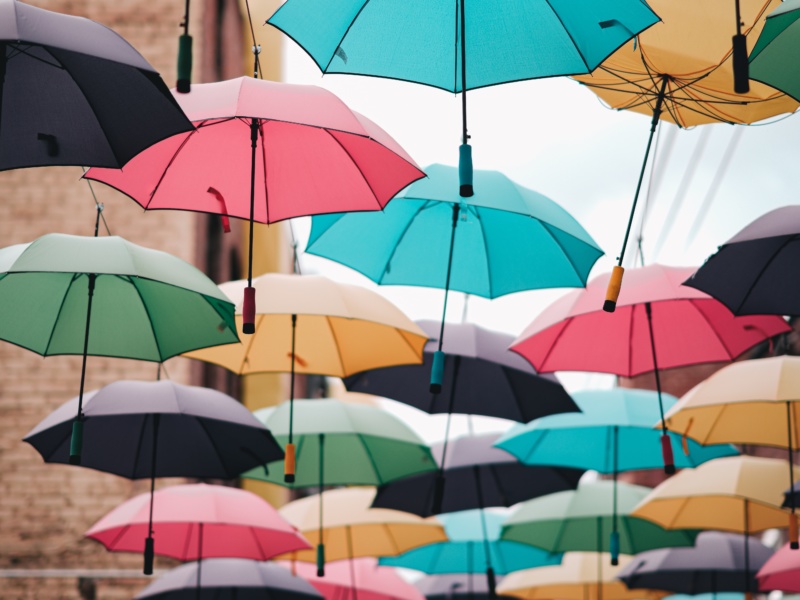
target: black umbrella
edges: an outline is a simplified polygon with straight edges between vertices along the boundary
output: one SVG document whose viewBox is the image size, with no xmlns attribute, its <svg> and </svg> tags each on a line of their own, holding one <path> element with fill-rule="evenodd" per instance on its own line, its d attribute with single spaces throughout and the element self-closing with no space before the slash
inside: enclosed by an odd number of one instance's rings
<svg viewBox="0 0 800 600">
<path fill-rule="evenodd" d="M 772 550 L 757 540 L 743 535 L 713 531 L 707 531 L 699 534 L 693 547 L 656 549 L 638 554 L 617 576 L 629 589 L 660 589 L 679 594 L 692 594 L 727 592 L 747 592 L 759 590 L 755 575 L 772 554 Z"/>
<path fill-rule="evenodd" d="M 434 575 L 423 577 L 414 583 L 415 587 L 429 600 L 490 600 L 489 587 L 485 576 L 481 573 L 477 574 Z M 500 598 L 513 598 L 509 596 L 500 596 Z"/>
<path fill-rule="evenodd" d="M 766 213 L 748 225 L 721 246 L 684 285 L 696 288 L 712 296 L 723 303 L 736 315 L 762 314 L 800 315 L 800 287 L 796 276 L 797 266 L 800 261 L 800 206 L 786 206 Z"/>
<path fill-rule="evenodd" d="M 283 451 L 270 432 L 241 404 L 226 394 L 206 388 L 182 385 L 170 382 L 118 381 L 83 396 L 84 434 L 81 465 L 132 479 L 151 478 L 151 518 L 155 477 L 181 477 L 230 479 L 249 469 L 283 458 Z M 68 464 L 73 421 L 79 399 L 74 398 L 55 410 L 36 426 L 24 439 L 40 453 L 46 462 Z M 146 542 L 145 559 L 145 574 L 152 573 L 153 544 L 152 526 Z"/>
<path fill-rule="evenodd" d="M 156 71 L 128 42 L 107 27 L 87 19 L 49 11 L 12 0 L 0 0 L 0 170 L 34 166 L 77 165 L 119 168 L 145 148 L 169 136 L 194 129 Z"/>
<path fill-rule="evenodd" d="M 323 596 L 304 578 L 293 575 L 288 569 L 276 564 L 236 558 L 216 558 L 203 560 L 202 579 L 196 562 L 188 563 L 173 569 L 155 581 L 135 596 L 135 600 L 213 600 L 322 600 Z"/>
</svg>

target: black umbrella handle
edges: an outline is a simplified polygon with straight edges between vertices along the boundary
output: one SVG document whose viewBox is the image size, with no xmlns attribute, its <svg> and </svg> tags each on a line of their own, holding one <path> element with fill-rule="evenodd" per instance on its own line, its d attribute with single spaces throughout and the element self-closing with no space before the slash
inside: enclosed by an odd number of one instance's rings
<svg viewBox="0 0 800 600">
<path fill-rule="evenodd" d="M 177 83 L 176 88 L 178 93 L 189 93 L 191 89 L 192 53 L 192 38 L 189 34 L 189 18 L 190 0 L 186 0 L 184 17 L 181 25 L 184 30 L 183 34 L 179 37 L 179 43 L 177 65 Z"/>
<path fill-rule="evenodd" d="M 735 0 L 736 24 L 736 29 L 737 33 L 732 37 L 732 57 L 734 80 L 734 89 L 735 93 L 742 94 L 749 92 L 749 66 L 746 36 L 742 32 L 742 24 L 740 8 L 740 0 Z"/>
</svg>

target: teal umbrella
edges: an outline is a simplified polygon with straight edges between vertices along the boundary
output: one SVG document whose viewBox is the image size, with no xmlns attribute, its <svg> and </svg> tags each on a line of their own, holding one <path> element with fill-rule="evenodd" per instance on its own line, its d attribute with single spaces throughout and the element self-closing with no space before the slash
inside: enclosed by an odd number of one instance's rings
<svg viewBox="0 0 800 600">
<path fill-rule="evenodd" d="M 310 399 L 294 403 L 287 401 L 277 407 L 262 409 L 255 412 L 256 417 L 268 428 L 279 443 L 285 445 L 289 441 L 290 415 L 293 409 L 296 422 L 292 431 L 296 450 L 297 474 L 293 483 L 286 483 L 283 474 L 283 460 L 278 460 L 245 472 L 242 477 L 261 480 L 293 488 L 318 486 L 321 492 L 325 485 L 379 485 L 400 478 L 438 469 L 430 450 L 414 431 L 398 418 L 378 407 L 349 403 L 333 399 Z M 324 545 L 320 543 L 317 550 L 317 568 L 320 576 L 324 575 Z M 323 505 L 320 499 L 319 528 L 321 541 L 323 526 Z"/>
<path fill-rule="evenodd" d="M 652 522 L 628 515 L 651 490 L 645 487 L 620 482 L 615 486 L 611 480 L 580 484 L 576 490 L 556 493 L 530 500 L 520 505 L 517 509 L 503 524 L 501 539 L 522 542 L 553 552 L 584 551 L 611 552 L 611 540 L 603 533 L 611 531 L 615 518 L 619 526 L 618 546 L 617 551 L 624 554 L 632 554 L 656 548 L 676 546 L 692 546 L 698 530 L 666 530 Z M 617 510 L 613 510 L 616 498 Z"/>
<path fill-rule="evenodd" d="M 80 464 L 83 420 L 82 406 L 87 355 L 126 358 L 158 362 L 191 350 L 238 341 L 234 318 L 234 306 L 212 281 L 196 268 L 172 255 L 138 246 L 119 237 L 87 237 L 50 233 L 28 244 L 20 244 L 0 249 L 0 312 L 7 316 L 0 321 L 0 338 L 44 356 L 61 355 L 83 355 L 77 416 L 74 420 L 69 463 Z"/>
<path fill-rule="evenodd" d="M 749 57 L 750 67 L 750 78 L 759 81 L 775 88 L 800 101 L 800 64 L 796 59 L 800 46 L 800 0 L 786 0 L 767 16 L 764 27 Z"/>
<path fill-rule="evenodd" d="M 465 199 L 457 193 L 458 169 L 433 164 L 425 169 L 427 177 L 410 185 L 380 212 L 342 213 L 314 216 L 306 252 L 339 262 L 360 272 L 379 284 L 433 287 L 446 290 L 437 352 L 433 356 L 431 392 L 440 392 L 444 357 L 442 347 L 449 289 L 490 298 L 525 290 L 560 287 L 583 287 L 593 265 L 603 253 L 582 226 L 563 208 L 545 196 L 516 184 L 498 171 L 475 171 L 475 181 L 480 183 L 477 194 Z"/>
<path fill-rule="evenodd" d="M 476 509 L 439 515 L 438 519 L 443 523 L 449 541 L 418 547 L 398 556 L 381 558 L 379 562 L 383 565 L 413 569 L 430 574 L 482 573 L 491 564 L 495 573 L 501 576 L 516 570 L 559 564 L 561 560 L 561 553 L 552 553 L 519 542 L 500 540 L 500 529 L 508 511 Z"/>
</svg>

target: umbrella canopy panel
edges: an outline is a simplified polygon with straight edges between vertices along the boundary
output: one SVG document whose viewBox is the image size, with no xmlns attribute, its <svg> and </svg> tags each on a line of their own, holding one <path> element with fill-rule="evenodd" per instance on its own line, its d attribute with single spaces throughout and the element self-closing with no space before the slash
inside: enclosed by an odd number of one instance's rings
<svg viewBox="0 0 800 600">
<path fill-rule="evenodd" d="M 780 90 L 800 102 L 800 74 L 794 61 L 787 61 L 786 58 L 797 52 L 800 30 L 798 23 L 800 16 L 800 2 L 796 0 L 787 0 L 767 15 L 763 29 L 750 55 L 750 78 Z"/>
</svg>

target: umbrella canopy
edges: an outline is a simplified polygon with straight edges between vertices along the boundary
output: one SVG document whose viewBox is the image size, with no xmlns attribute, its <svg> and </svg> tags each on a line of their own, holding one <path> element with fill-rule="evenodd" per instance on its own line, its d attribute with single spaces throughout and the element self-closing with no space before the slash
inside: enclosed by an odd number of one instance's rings
<svg viewBox="0 0 800 600">
<path fill-rule="evenodd" d="M 763 314 L 800 315 L 800 304 L 795 300 L 798 296 L 793 275 L 796 262 L 800 257 L 800 206 L 785 206 L 766 213 L 748 225 L 726 242 L 686 281 L 685 285 L 698 289 L 718 299 L 736 314 Z"/>
<path fill-rule="evenodd" d="M 561 492 L 527 501 L 519 506 L 504 523 L 501 538 L 525 543 L 554 552 L 585 551 L 609 551 L 609 537 L 602 532 L 611 532 L 613 524 L 614 484 L 610 481 L 600 481 L 593 483 L 581 483 L 575 491 Z M 616 487 L 618 509 L 616 518 L 619 522 L 619 551 L 623 554 L 634 554 L 641 551 L 670 546 L 690 546 L 698 532 L 686 530 L 669 531 L 631 512 L 648 494 L 649 488 L 619 482 Z"/>
<path fill-rule="evenodd" d="M 796 0 L 787 0 L 767 15 L 762 31 L 750 55 L 750 79 L 764 83 L 785 93 L 800 102 L 800 72 L 794 62 L 785 59 L 796 53 L 800 39 L 800 28 L 797 21 L 800 16 L 800 2 Z"/>
<path fill-rule="evenodd" d="M 497 598 L 510 598 L 510 596 L 498 596 L 490 593 L 485 574 L 458 574 L 432 575 L 421 578 L 414 583 L 415 587 L 429 600 L 493 600 Z"/>
<path fill-rule="evenodd" d="M 212 600 L 255 600 L 267 597 L 273 600 L 321 600 L 322 596 L 306 579 L 294 575 L 284 567 L 273 563 L 267 563 L 241 558 L 216 558 L 203 561 L 202 574 L 198 563 L 188 563 L 171 570 L 156 580 L 135 596 L 135 600 Z"/>
<path fill-rule="evenodd" d="M 88 19 L 49 11 L 13 0 L 1 0 L 0 5 L 0 159 L 0 170 L 38 166 L 69 165 L 87 165 L 119 168 L 145 148 L 169 136 L 190 131 L 193 127 L 154 68 L 125 40 L 109 28 Z"/>
<path fill-rule="evenodd" d="M 476 573 L 485 571 L 487 564 L 493 565 L 494 572 L 500 575 L 523 569 L 559 564 L 563 555 L 546 551 L 524 544 L 500 539 L 501 526 L 507 511 L 499 512 L 492 510 L 482 511 L 478 509 L 445 514 L 437 517 L 444 526 L 448 541 L 415 548 L 398 556 L 380 558 L 380 565 L 413 569 L 430 574 Z"/>
<path fill-rule="evenodd" d="M 609 390 L 587 390 L 574 393 L 573 398 L 582 412 L 546 416 L 524 425 L 517 426 L 498 439 L 495 445 L 517 457 L 522 463 L 532 465 L 548 465 L 590 469 L 606 474 L 635 470 L 661 468 L 662 459 L 658 443 L 659 432 L 651 427 L 660 418 L 653 391 L 616 388 Z M 686 452 L 677 452 L 674 465 L 678 468 L 694 467 L 714 458 L 739 454 L 734 447 L 728 445 L 702 446 L 693 440 L 687 440 Z M 663 398 L 665 410 L 677 404 L 677 399 L 664 393 Z M 673 430 L 670 435 L 676 443 L 680 443 L 680 436 Z"/>
<path fill-rule="evenodd" d="M 684 594 L 692 594 L 726 592 L 743 592 L 759 589 L 754 576 L 772 554 L 772 550 L 759 541 L 742 535 L 712 531 L 706 531 L 699 534 L 692 548 L 668 548 L 653 550 L 636 555 L 616 576 L 630 589 L 649 588 Z M 749 565 L 745 566 L 745 552 L 747 552 Z"/>
<path fill-rule="evenodd" d="M 298 424 L 295 428 L 298 474 L 290 487 L 300 487 L 332 485 L 379 485 L 402 477 L 438 469 L 429 448 L 409 426 L 389 412 L 376 407 L 348 403 L 334 399 L 308 399 L 295 404 L 294 409 Z M 290 402 L 285 402 L 278 406 L 259 410 L 254 414 L 282 445 L 288 441 L 289 414 Z M 242 477 L 284 484 L 281 463 L 275 462 L 242 473 Z"/>
<path fill-rule="evenodd" d="M 575 489 L 584 470 L 567 468 L 533 467 L 523 465 L 507 452 L 494 447 L 499 434 L 487 434 L 478 436 L 465 436 L 457 438 L 448 444 L 435 444 L 431 449 L 437 463 L 442 466 L 442 471 L 428 472 L 394 481 L 379 487 L 372 506 L 407 511 L 421 516 L 495 506 L 509 506 L 527 499 L 558 491 Z M 441 485 L 440 500 L 436 503 L 437 485 Z M 443 481 L 439 483 L 439 477 L 443 475 Z"/>
<path fill-rule="evenodd" d="M 621 567 L 630 561 L 631 557 L 621 557 L 622 566 L 600 569 L 604 559 L 602 553 L 590 552 L 569 552 L 564 555 L 561 565 L 556 566 L 528 569 L 510 574 L 500 585 L 498 591 L 503 594 L 526 600 L 548 600 L 554 598 L 565 600 L 651 600 L 663 597 L 666 593 L 655 590 L 628 590 L 622 582 L 615 578 Z"/>
<path fill-rule="evenodd" d="M 773 554 L 760 569 L 756 575 L 758 582 L 758 590 L 763 591 L 780 590 L 785 592 L 800 593 L 800 567 L 797 561 L 797 553 L 791 549 L 788 543 Z"/>
<path fill-rule="evenodd" d="M 440 322 L 423 320 L 415 322 L 430 338 L 424 348 L 422 365 L 404 365 L 366 371 L 344 378 L 344 384 L 349 390 L 388 397 L 431 413 L 455 413 L 485 415 L 525 422 L 544 415 L 578 410 L 573 401 L 553 375 L 538 375 L 529 363 L 507 348 L 514 341 L 512 336 L 480 327 L 471 323 L 446 323 L 447 337 L 443 344 L 443 350 L 446 354 L 441 385 L 441 394 L 429 394 L 430 374 L 438 341 Z"/>
</svg>

